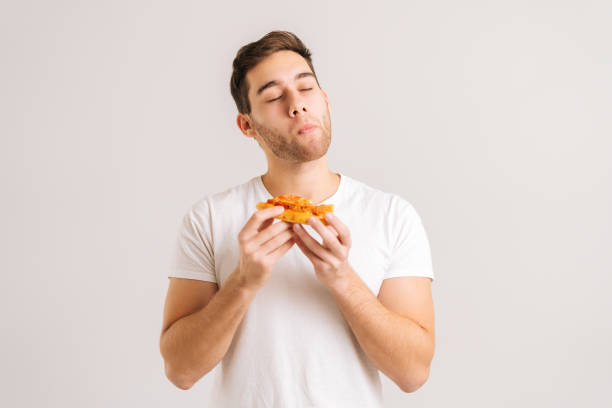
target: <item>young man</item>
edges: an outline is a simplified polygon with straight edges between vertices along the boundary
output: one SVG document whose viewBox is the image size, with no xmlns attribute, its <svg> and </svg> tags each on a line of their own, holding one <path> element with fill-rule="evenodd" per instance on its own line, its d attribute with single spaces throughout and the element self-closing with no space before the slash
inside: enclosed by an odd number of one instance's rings
<svg viewBox="0 0 612 408">
<path fill-rule="evenodd" d="M 268 172 L 234 188 L 204 197 L 193 205 L 183 218 L 165 306 L 160 346 L 168 379 L 180 389 L 187 389 L 222 361 L 214 386 L 213 407 L 382 407 L 379 369 L 406 392 L 414 392 L 426 382 L 434 352 L 434 313 L 430 286 L 433 276 L 429 244 L 420 218 L 410 203 L 396 195 L 379 191 L 343 174 L 329 171 L 326 153 L 331 141 L 330 106 L 328 96 L 319 85 L 307 47 L 292 33 L 275 31 L 240 49 L 234 61 L 230 88 L 238 109 L 237 124 L 244 135 L 255 139 L 267 155 Z M 277 207 L 256 211 L 256 203 L 283 194 L 296 194 L 314 202 L 336 205 L 328 226 L 311 216 L 307 226 L 275 220 L 283 208 Z"/>
</svg>

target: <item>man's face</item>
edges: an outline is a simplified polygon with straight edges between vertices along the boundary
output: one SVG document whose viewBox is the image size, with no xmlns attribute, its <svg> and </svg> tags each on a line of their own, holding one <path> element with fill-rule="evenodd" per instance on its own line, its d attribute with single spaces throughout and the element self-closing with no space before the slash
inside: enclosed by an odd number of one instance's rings
<svg viewBox="0 0 612 408">
<path fill-rule="evenodd" d="M 276 158 L 292 162 L 304 162 L 318 159 L 327 153 L 331 140 L 331 129 L 329 103 L 326 93 L 319 86 L 306 61 L 297 53 L 290 51 L 279 51 L 269 56 L 249 71 L 246 76 L 249 86 L 249 98 L 251 105 L 251 113 L 247 117 L 253 129 L 247 130 L 247 135 L 255 137 L 267 154 L 273 154 Z M 307 132 L 300 132 L 301 128 L 309 124 L 315 127 Z"/>
</svg>

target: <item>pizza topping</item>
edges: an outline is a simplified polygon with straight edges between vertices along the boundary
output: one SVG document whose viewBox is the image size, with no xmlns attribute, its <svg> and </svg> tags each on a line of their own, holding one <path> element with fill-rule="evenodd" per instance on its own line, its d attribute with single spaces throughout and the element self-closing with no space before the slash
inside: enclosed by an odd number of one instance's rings
<svg viewBox="0 0 612 408">
<path fill-rule="evenodd" d="M 308 218 L 314 216 L 320 219 L 325 225 L 329 225 L 325 219 L 325 213 L 333 211 L 334 205 L 329 204 L 325 205 L 313 205 L 311 201 L 298 195 L 282 195 L 269 199 L 265 202 L 260 202 L 257 206 L 258 210 L 272 206 L 282 206 L 285 210 L 282 214 L 276 217 L 281 220 L 297 223 L 307 223 Z"/>
</svg>

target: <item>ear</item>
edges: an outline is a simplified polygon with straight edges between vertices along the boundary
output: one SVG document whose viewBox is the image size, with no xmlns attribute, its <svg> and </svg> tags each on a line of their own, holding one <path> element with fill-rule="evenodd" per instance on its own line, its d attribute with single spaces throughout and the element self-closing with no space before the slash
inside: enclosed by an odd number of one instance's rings
<svg viewBox="0 0 612 408">
<path fill-rule="evenodd" d="M 254 138 L 255 136 L 255 131 L 251 125 L 251 120 L 247 114 L 239 113 L 237 116 L 236 121 L 237 125 L 242 133 L 247 137 L 251 137 Z"/>
</svg>

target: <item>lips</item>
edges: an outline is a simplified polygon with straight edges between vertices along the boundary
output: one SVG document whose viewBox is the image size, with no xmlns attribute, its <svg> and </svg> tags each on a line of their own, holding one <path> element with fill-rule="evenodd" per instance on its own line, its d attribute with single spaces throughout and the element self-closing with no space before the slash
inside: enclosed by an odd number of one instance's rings
<svg viewBox="0 0 612 408">
<path fill-rule="evenodd" d="M 317 128 L 317 126 L 313 124 L 308 123 L 299 128 L 298 133 L 298 134 L 302 134 L 309 133 L 311 132 Z"/>
</svg>

